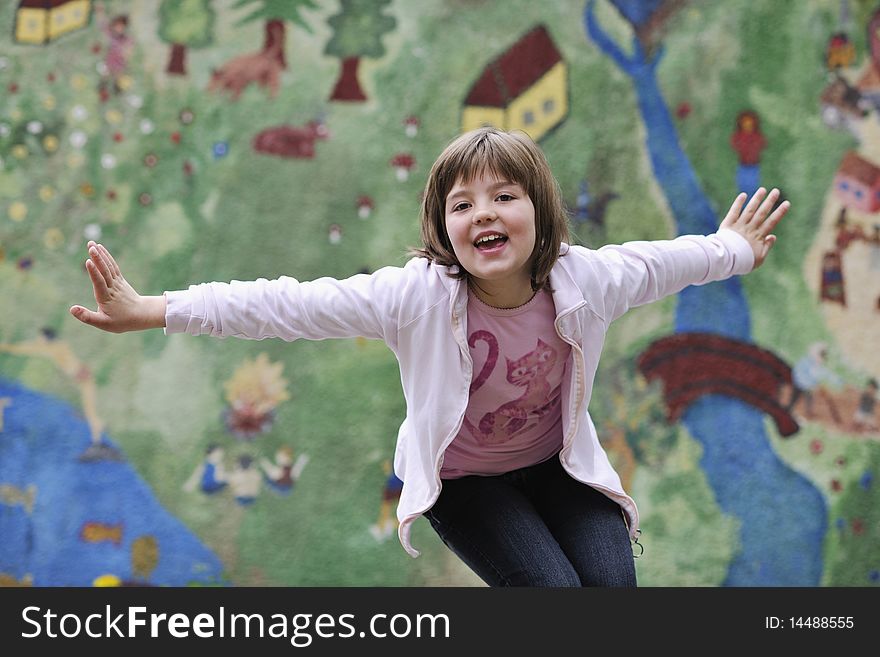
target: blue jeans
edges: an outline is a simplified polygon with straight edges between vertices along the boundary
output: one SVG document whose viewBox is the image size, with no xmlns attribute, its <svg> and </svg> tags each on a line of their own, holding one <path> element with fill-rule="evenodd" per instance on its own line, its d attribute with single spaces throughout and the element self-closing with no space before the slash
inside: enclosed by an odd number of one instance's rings
<svg viewBox="0 0 880 657">
<path fill-rule="evenodd" d="M 444 543 L 490 586 L 570 587 L 593 586 L 637 586 L 632 548 L 622 512 L 618 504 L 600 492 L 575 480 L 563 470 L 557 455 L 541 463 L 495 476 L 469 476 L 444 481 L 440 496 L 434 506 L 424 514 Z"/>
</svg>

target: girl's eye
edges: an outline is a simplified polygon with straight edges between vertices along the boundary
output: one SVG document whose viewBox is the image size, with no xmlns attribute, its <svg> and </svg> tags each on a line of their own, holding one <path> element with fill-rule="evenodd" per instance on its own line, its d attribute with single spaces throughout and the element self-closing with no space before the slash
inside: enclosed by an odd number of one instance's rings
<svg viewBox="0 0 880 657">
<path fill-rule="evenodd" d="M 467 208 L 468 204 L 465 202 L 461 202 L 453 206 L 452 211 L 455 212 L 463 210 Z"/>
<path fill-rule="evenodd" d="M 509 201 L 513 200 L 514 197 L 512 195 L 505 193 L 498 195 L 497 200 L 502 201 Z"/>
</svg>

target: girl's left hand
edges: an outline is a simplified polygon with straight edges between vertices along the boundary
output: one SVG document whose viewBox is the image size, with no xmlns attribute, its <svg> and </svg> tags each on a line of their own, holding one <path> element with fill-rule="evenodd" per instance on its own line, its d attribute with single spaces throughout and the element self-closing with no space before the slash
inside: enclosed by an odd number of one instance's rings
<svg viewBox="0 0 880 657">
<path fill-rule="evenodd" d="M 754 270 L 762 264 L 776 241 L 776 237 L 772 232 L 782 218 L 790 208 L 790 202 L 785 200 L 771 213 L 772 208 L 776 203 L 780 194 L 779 189 L 773 188 L 768 195 L 765 188 L 760 187 L 746 205 L 747 193 L 742 193 L 737 196 L 727 214 L 721 223 L 719 228 L 728 228 L 737 232 L 747 239 L 752 247 L 755 258 Z"/>
</svg>

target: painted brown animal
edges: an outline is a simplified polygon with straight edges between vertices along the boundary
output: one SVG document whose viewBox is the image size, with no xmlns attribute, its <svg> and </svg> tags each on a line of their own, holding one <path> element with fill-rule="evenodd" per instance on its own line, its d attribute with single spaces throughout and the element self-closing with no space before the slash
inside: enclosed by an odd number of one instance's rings
<svg viewBox="0 0 880 657">
<path fill-rule="evenodd" d="M 329 132 L 323 121 L 313 120 L 302 126 L 281 125 L 265 129 L 256 135 L 251 142 L 255 151 L 262 153 L 288 158 L 299 158 L 312 159 L 315 154 L 315 141 L 329 138 Z"/>
<path fill-rule="evenodd" d="M 235 57 L 222 67 L 214 71 L 208 86 L 208 91 L 226 91 L 230 93 L 232 100 L 237 100 L 248 85 L 253 83 L 269 89 L 270 96 L 274 98 L 277 94 L 279 86 L 279 79 L 282 68 L 275 57 L 265 52 L 259 52 Z"/>
<path fill-rule="evenodd" d="M 279 20 L 269 20 L 266 25 L 264 46 L 261 51 L 242 55 L 233 58 L 219 68 L 213 71 L 208 87 L 208 91 L 230 92 L 232 100 L 237 100 L 251 82 L 268 89 L 271 97 L 275 98 L 278 92 L 281 72 L 286 68 L 284 53 L 284 22 Z"/>
</svg>

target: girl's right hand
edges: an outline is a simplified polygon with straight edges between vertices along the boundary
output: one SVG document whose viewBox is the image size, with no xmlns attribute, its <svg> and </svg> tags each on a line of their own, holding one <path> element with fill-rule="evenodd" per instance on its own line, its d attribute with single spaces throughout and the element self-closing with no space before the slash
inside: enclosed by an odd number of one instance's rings
<svg viewBox="0 0 880 657">
<path fill-rule="evenodd" d="M 97 303 L 97 312 L 76 304 L 70 308 L 70 313 L 81 322 L 109 332 L 117 333 L 152 328 L 160 328 L 165 326 L 165 296 L 151 297 L 139 295 L 123 276 L 116 261 L 105 247 L 90 240 L 88 246 L 89 257 L 84 264 L 92 283 L 95 299 Z"/>
</svg>

